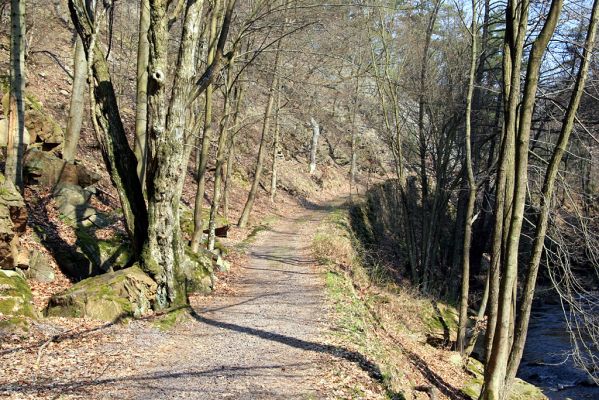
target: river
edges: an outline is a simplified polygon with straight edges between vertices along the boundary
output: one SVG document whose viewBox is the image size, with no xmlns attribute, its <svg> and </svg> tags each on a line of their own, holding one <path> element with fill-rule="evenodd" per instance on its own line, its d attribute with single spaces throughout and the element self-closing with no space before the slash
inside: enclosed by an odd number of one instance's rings
<svg viewBox="0 0 599 400">
<path fill-rule="evenodd" d="M 518 374 L 519 377 L 541 388 L 550 400 L 581 399 L 588 399 L 599 400 L 599 387 L 590 385 L 589 379 L 585 372 L 575 366 L 574 361 L 568 355 L 571 350 L 571 344 L 564 315 L 560 305 L 545 305 L 534 306 L 531 316 L 527 341 Z"/>
</svg>

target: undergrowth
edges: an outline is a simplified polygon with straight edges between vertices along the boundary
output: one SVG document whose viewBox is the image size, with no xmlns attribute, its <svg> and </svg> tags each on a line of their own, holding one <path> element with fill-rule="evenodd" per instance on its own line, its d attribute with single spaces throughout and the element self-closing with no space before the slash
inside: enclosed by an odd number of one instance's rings
<svg viewBox="0 0 599 400">
<path fill-rule="evenodd" d="M 315 257 L 326 269 L 326 282 L 327 294 L 334 307 L 335 326 L 333 336 L 344 346 L 360 352 L 379 367 L 383 376 L 382 385 L 389 398 L 413 398 L 413 389 L 424 382 L 412 368 L 407 353 L 411 353 L 410 346 L 426 343 L 426 335 L 442 335 L 441 325 L 437 320 L 430 300 L 420 296 L 413 289 L 396 284 L 388 271 L 388 267 L 371 257 L 367 258 L 364 250 L 352 231 L 349 220 L 347 208 L 333 210 L 326 219 L 322 221 L 313 238 L 312 247 Z M 407 343 L 396 342 L 398 337 L 408 338 Z M 451 317 L 449 310 L 443 317 Z"/>
</svg>

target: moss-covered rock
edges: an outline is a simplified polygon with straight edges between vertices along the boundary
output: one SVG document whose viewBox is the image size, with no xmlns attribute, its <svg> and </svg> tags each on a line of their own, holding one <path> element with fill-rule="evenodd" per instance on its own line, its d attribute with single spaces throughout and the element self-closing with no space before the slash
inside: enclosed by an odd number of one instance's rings
<svg viewBox="0 0 599 400">
<path fill-rule="evenodd" d="M 188 235 L 192 235 L 194 230 L 194 220 L 193 211 L 187 207 L 181 204 L 180 213 L 180 224 L 182 232 Z M 203 229 L 208 229 L 209 217 L 210 212 L 210 208 L 204 207 L 202 210 L 202 219 Z M 223 227 L 229 225 L 228 220 L 222 216 L 217 214 L 216 221 L 216 228 Z"/>
<path fill-rule="evenodd" d="M 151 308 L 156 296 L 156 283 L 137 266 L 134 266 L 123 270 L 109 273 L 86 279 L 76 284 L 65 292 L 52 297 L 45 312 L 46 316 L 81 317 L 87 317 L 107 321 L 113 321 L 123 317 L 140 317 L 151 312 Z"/>
<path fill-rule="evenodd" d="M 33 305 L 32 301 L 33 299 L 31 291 L 25 279 L 18 273 L 14 271 L 6 271 L 0 270 L 0 329 L 16 327 L 26 328 L 28 324 L 28 320 L 37 318 L 38 314 Z"/>
<path fill-rule="evenodd" d="M 473 400 L 478 400 L 484 380 L 484 367 L 480 362 L 472 358 L 469 358 L 465 366 L 474 376 L 474 378 L 467 382 L 462 389 L 463 393 Z M 508 400 L 546 400 L 547 398 L 539 388 L 520 379 L 516 378 L 509 396 Z"/>
<path fill-rule="evenodd" d="M 85 256 L 89 259 L 93 266 L 101 271 L 115 271 L 125 268 L 130 262 L 132 258 L 132 254 L 129 243 L 127 239 L 118 235 L 110 239 L 103 240 L 95 237 L 87 230 L 80 228 L 76 230 L 77 240 L 77 244 Z"/>
<path fill-rule="evenodd" d="M 26 250 L 21 247 L 19 235 L 26 230 L 27 214 L 27 210 L 23 198 L 15 186 L 0 173 L 0 268 L 7 269 L 13 269 L 17 267 L 26 268 L 27 266 L 22 264 L 21 260 L 25 260 L 29 257 L 21 257 L 21 254 L 27 255 Z"/>
<path fill-rule="evenodd" d="M 29 132 L 30 140 L 31 144 L 38 142 L 44 150 L 48 150 L 53 149 L 64 141 L 64 133 L 61 127 L 52 116 L 45 111 L 42 103 L 31 93 L 25 93 L 25 126 Z M 8 110 L 8 92 L 2 97 L 2 105 L 4 110 Z"/>
<path fill-rule="evenodd" d="M 193 253 L 190 248 L 186 248 L 187 260 L 183 268 L 186 278 L 186 289 L 188 294 L 200 293 L 205 294 L 210 293 L 214 288 L 215 279 L 214 272 L 214 264 L 212 252 L 201 250 L 197 253 Z"/>
</svg>

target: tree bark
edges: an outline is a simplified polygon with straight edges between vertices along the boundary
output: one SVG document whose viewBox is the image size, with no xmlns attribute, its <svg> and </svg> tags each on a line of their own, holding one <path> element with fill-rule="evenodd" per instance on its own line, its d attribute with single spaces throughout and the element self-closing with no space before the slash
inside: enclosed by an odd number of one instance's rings
<svg viewBox="0 0 599 400">
<path fill-rule="evenodd" d="M 465 163 L 468 185 L 468 196 L 464 224 L 464 231 L 462 251 L 462 277 L 460 301 L 458 330 L 457 337 L 457 349 L 464 356 L 467 323 L 468 325 L 468 304 L 469 288 L 470 266 L 470 254 L 472 227 L 476 194 L 476 183 L 474 175 L 472 162 L 471 129 L 472 102 L 474 89 L 477 60 L 477 5 L 476 0 L 472 0 L 471 47 L 471 56 L 470 71 L 466 102 L 465 141 L 465 150 L 466 156 Z"/>
<path fill-rule="evenodd" d="M 25 86 L 25 0 L 11 0 L 11 33 L 10 56 L 10 86 L 8 120 L 7 145 L 7 154 L 5 166 L 5 174 L 7 179 L 14 183 L 17 188 L 22 192 L 23 190 L 23 167 L 25 124 L 25 106 L 24 102 Z"/>
<path fill-rule="evenodd" d="M 197 178 L 198 180 L 194 208 L 194 229 L 191 242 L 191 248 L 193 252 L 197 252 L 199 248 L 203 235 L 203 222 L 202 209 L 205 191 L 205 175 L 209 153 L 210 143 L 213 131 L 212 127 L 213 85 L 208 85 L 205 92 L 205 107 L 204 114 L 205 118 L 202 138 L 198 154 Z M 214 60 L 216 52 L 217 28 L 221 3 L 216 0 L 213 6 L 209 32 L 209 46 L 207 60 L 209 66 Z"/>
<path fill-rule="evenodd" d="M 513 326 L 514 312 L 513 307 L 514 293 L 517 277 L 518 255 L 519 243 L 526 197 L 528 165 L 528 149 L 531 123 L 542 58 L 557 24 L 562 6 L 562 0 L 552 0 L 548 16 L 538 36 L 534 41 L 528 61 L 523 98 L 519 106 L 519 115 L 515 153 L 513 194 L 511 219 L 507 235 L 505 255 L 502 259 L 502 275 L 500 281 L 499 297 L 497 319 L 491 352 L 485 373 L 485 383 L 483 393 L 483 399 L 494 400 L 504 398 L 509 390 L 505 385 L 508 359 L 510 352 L 510 331 Z M 520 25 L 525 24 L 523 28 L 519 28 L 520 32 L 524 35 L 528 18 L 529 2 L 522 2 Z M 508 12 L 508 26 L 513 23 Z M 521 58 L 514 58 L 515 63 L 522 63 Z M 508 4 L 508 9 L 512 8 L 512 0 Z"/>
<path fill-rule="evenodd" d="M 230 94 L 232 90 L 231 84 L 232 78 L 231 74 L 233 65 L 232 62 L 227 71 L 226 90 L 224 101 L 223 115 L 221 119 L 219 137 L 217 150 L 215 176 L 213 195 L 213 199 L 210 211 L 208 227 L 208 250 L 214 250 L 216 234 L 215 235 L 216 223 L 216 219 L 221 200 L 221 196 L 223 191 L 223 180 L 225 165 L 225 159 L 227 151 L 227 143 L 229 136 L 229 132 Z"/>
<path fill-rule="evenodd" d="M 280 78 L 277 78 L 277 96 L 275 113 L 274 122 L 275 126 L 274 127 L 272 157 L 271 183 L 270 186 L 270 201 L 274 203 L 276 195 L 277 188 L 278 172 L 278 154 L 280 146 L 280 127 L 279 116 L 281 104 L 281 83 Z"/>
<path fill-rule="evenodd" d="M 88 69 L 85 50 L 81 38 L 77 36 L 75 48 L 74 63 L 74 73 L 67 126 L 65 136 L 63 155 L 63 159 L 67 162 L 73 163 L 75 159 L 81 130 L 84 111 L 84 101 L 87 76 L 87 69 Z"/>
<path fill-rule="evenodd" d="M 94 10 L 88 10 L 83 0 L 69 0 L 69 6 L 73 22 L 81 38 L 85 48 L 88 65 L 88 69 L 93 77 L 88 75 L 90 89 L 91 115 L 96 127 L 96 135 L 101 149 L 102 155 L 112 181 L 118 192 L 124 215 L 126 229 L 131 241 L 135 258 L 139 257 L 147 234 L 148 224 L 148 217 L 140 182 L 135 172 L 136 161 L 134 153 L 129 146 L 119 110 L 107 63 L 102 50 L 95 39 L 97 35 L 97 28 L 90 18 Z"/>
<path fill-rule="evenodd" d="M 578 71 L 572 95 L 562 123 L 560 134 L 546 171 L 540 199 L 540 208 L 530 258 L 528 264 L 522 297 L 515 329 L 514 339 L 509 359 L 506 377 L 506 386 L 510 387 L 515 377 L 520 363 L 526 340 L 529 320 L 539 266 L 541 261 L 547 229 L 549 222 L 549 214 L 554 186 L 561 161 L 568 145 L 571 133 L 573 129 L 576 115 L 583 94 L 595 43 L 597 26 L 599 19 L 599 0 L 594 0 L 593 7 L 589 25 L 582 55 L 581 64 Z"/>
<path fill-rule="evenodd" d="M 312 129 L 312 135 L 310 151 L 310 158 L 309 173 L 311 174 L 315 173 L 317 162 L 317 156 L 318 142 L 320 134 L 320 127 L 317 121 L 311 116 L 310 122 Z"/>
<path fill-rule="evenodd" d="M 273 76 L 269 90 L 267 104 L 263 121 L 262 134 L 257 159 L 253 182 L 251 187 L 243 210 L 237 225 L 241 228 L 244 228 L 247 224 L 251 213 L 261 178 L 266 150 L 266 139 L 270 130 L 271 117 L 277 83 L 277 76 L 280 59 L 280 40 L 277 44 L 277 46 Z"/>
<path fill-rule="evenodd" d="M 148 34 L 150 23 L 150 9 L 149 0 L 141 0 L 140 5 L 139 30 L 137 56 L 136 98 L 135 133 L 134 150 L 137 161 L 137 173 L 142 186 L 145 188 L 148 152 L 148 146 L 146 134 L 147 131 L 148 97 L 147 91 L 148 87 L 148 75 L 149 47 Z"/>
</svg>

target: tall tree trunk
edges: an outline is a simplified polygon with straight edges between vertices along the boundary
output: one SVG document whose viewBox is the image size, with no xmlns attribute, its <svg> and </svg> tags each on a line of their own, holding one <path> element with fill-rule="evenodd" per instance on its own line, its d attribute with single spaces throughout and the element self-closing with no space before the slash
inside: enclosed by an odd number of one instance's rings
<svg viewBox="0 0 599 400">
<path fill-rule="evenodd" d="M 135 156 L 128 143 L 124 127 L 121 119 L 108 65 L 102 50 L 96 39 L 99 22 L 94 23 L 89 16 L 94 15 L 93 10 L 88 10 L 84 0 L 69 0 L 69 5 L 73 22 L 84 45 L 88 66 L 88 82 L 90 86 L 90 108 L 97 139 L 100 145 L 102 155 L 112 181 L 117 190 L 123 211 L 126 229 L 131 241 L 135 258 L 139 257 L 147 234 L 148 224 L 148 217 L 140 182 L 135 172 L 136 161 Z"/>
<path fill-rule="evenodd" d="M 528 62 L 525 80 L 524 94 L 519 105 L 519 112 L 514 170 L 513 200 L 510 205 L 512 210 L 510 223 L 507 236 L 505 255 L 502 259 L 502 275 L 500 281 L 497 316 L 497 320 L 491 353 L 486 368 L 483 398 L 490 400 L 503 399 L 510 388 L 505 387 L 508 359 L 510 352 L 510 331 L 513 327 L 515 315 L 513 308 L 514 293 L 517 277 L 518 253 L 520 236 L 523 219 L 527 185 L 528 161 L 528 151 L 531 123 L 542 58 L 558 21 L 562 6 L 562 0 L 553 0 L 550 7 L 548 16 L 538 36 L 533 43 Z M 521 12 L 519 34 L 525 34 L 528 17 L 529 2 L 523 2 Z M 508 4 L 507 24 L 509 30 L 514 21 L 510 19 L 513 6 L 511 0 Z M 522 62 L 521 58 L 517 58 L 513 61 L 518 64 Z M 510 92 L 510 101 L 512 97 Z"/>
<path fill-rule="evenodd" d="M 221 196 L 223 191 L 223 181 L 227 150 L 227 143 L 229 135 L 230 99 L 232 79 L 232 75 L 233 61 L 227 71 L 227 79 L 225 83 L 226 87 L 224 102 L 223 114 L 221 118 L 219 138 L 217 149 L 215 176 L 213 195 L 213 199 L 210 211 L 208 226 L 208 250 L 214 250 L 215 240 L 216 219 L 221 200 Z"/>
<path fill-rule="evenodd" d="M 23 165 L 25 126 L 25 106 L 24 102 L 25 86 L 25 0 L 11 0 L 11 35 L 10 58 L 10 86 L 8 119 L 7 146 L 7 156 L 5 166 L 5 174 L 7 179 L 14 183 L 19 190 L 23 191 L 23 176 L 22 171 Z"/>
<path fill-rule="evenodd" d="M 470 72 L 466 102 L 465 141 L 465 150 L 466 156 L 465 163 L 468 185 L 468 196 L 464 224 L 464 230 L 462 252 L 462 275 L 457 342 L 457 348 L 460 353 L 464 354 L 467 325 L 468 321 L 468 304 L 469 288 L 470 266 L 470 254 L 472 227 L 476 194 L 476 183 L 474 175 L 472 161 L 471 130 L 472 101 L 474 89 L 477 60 L 477 0 L 472 0 L 471 47 L 471 57 Z"/>
<path fill-rule="evenodd" d="M 275 124 L 273 137 L 272 162 L 271 178 L 270 193 L 270 201 L 274 203 L 277 189 L 278 169 L 278 154 L 280 146 L 280 125 L 279 116 L 281 104 L 281 82 L 280 78 L 277 78 L 277 95 L 274 123 Z"/>
<path fill-rule="evenodd" d="M 317 121 L 311 116 L 310 122 L 312 129 L 312 135 L 310 151 L 310 156 L 309 173 L 311 174 L 315 173 L 317 162 L 317 156 L 318 142 L 320 134 L 320 127 Z"/>
<path fill-rule="evenodd" d="M 63 155 L 63 159 L 67 162 L 74 162 L 77 152 L 77 148 L 79 140 L 84 111 L 84 101 L 88 67 L 87 64 L 85 50 L 81 38 L 77 36 L 75 48 L 74 63 L 74 74 L 69 112 L 64 144 Z"/>
<path fill-rule="evenodd" d="M 208 84 L 205 94 L 204 125 L 202 138 L 197 157 L 198 161 L 197 172 L 197 178 L 198 180 L 194 208 L 194 229 L 191 242 L 191 248 L 193 252 L 197 252 L 199 248 L 203 235 L 203 219 L 202 212 L 203 200 L 205 192 L 205 176 L 209 154 L 210 145 L 213 128 L 212 130 L 213 86 Z M 220 9 L 220 1 L 216 0 L 213 5 L 209 33 L 209 46 L 207 60 L 208 65 L 214 61 L 215 55 L 217 35 L 217 27 Z"/>
<path fill-rule="evenodd" d="M 145 187 L 148 152 L 148 146 L 146 134 L 147 131 L 148 97 L 147 91 L 148 87 L 148 75 L 149 47 L 148 34 L 150 23 L 150 7 L 149 0 L 140 0 L 139 33 L 137 55 L 136 101 L 135 130 L 134 150 L 137 161 L 137 173 L 143 187 Z"/>
<path fill-rule="evenodd" d="M 233 100 L 235 101 L 235 109 L 233 117 L 233 121 L 231 127 L 232 130 L 230 143 L 228 147 L 226 169 L 223 193 L 223 215 L 227 220 L 229 217 L 229 197 L 232 184 L 232 178 L 235 155 L 235 142 L 238 129 L 239 119 L 241 112 L 241 107 L 243 100 L 245 89 L 244 91 L 245 86 L 240 81 L 234 92 Z"/>
<path fill-rule="evenodd" d="M 599 0 L 594 0 L 589 26 L 582 54 L 581 64 L 578 71 L 575 84 L 563 122 L 559 137 L 547 168 L 540 198 L 540 208 L 530 258 L 528 265 L 522 297 L 515 329 L 515 334 L 508 364 L 506 383 L 507 388 L 511 385 L 515 377 L 520 363 L 526 340 L 531 309 L 539 266 L 541 261 L 547 229 L 549 222 L 549 214 L 554 186 L 562 158 L 567 148 L 570 136 L 573 129 L 576 115 L 584 89 L 596 39 L 597 25 L 599 21 Z"/>
<path fill-rule="evenodd" d="M 259 149 L 253 182 L 251 187 L 242 213 L 238 222 L 238 226 L 243 228 L 247 225 L 253 206 L 261 178 L 266 150 L 266 141 L 270 128 L 272 110 L 274 102 L 275 93 L 278 81 L 277 76 L 280 59 L 280 40 L 277 44 L 277 46 L 273 76 L 269 90 L 267 104 L 264 116 L 261 139 Z"/>
</svg>

